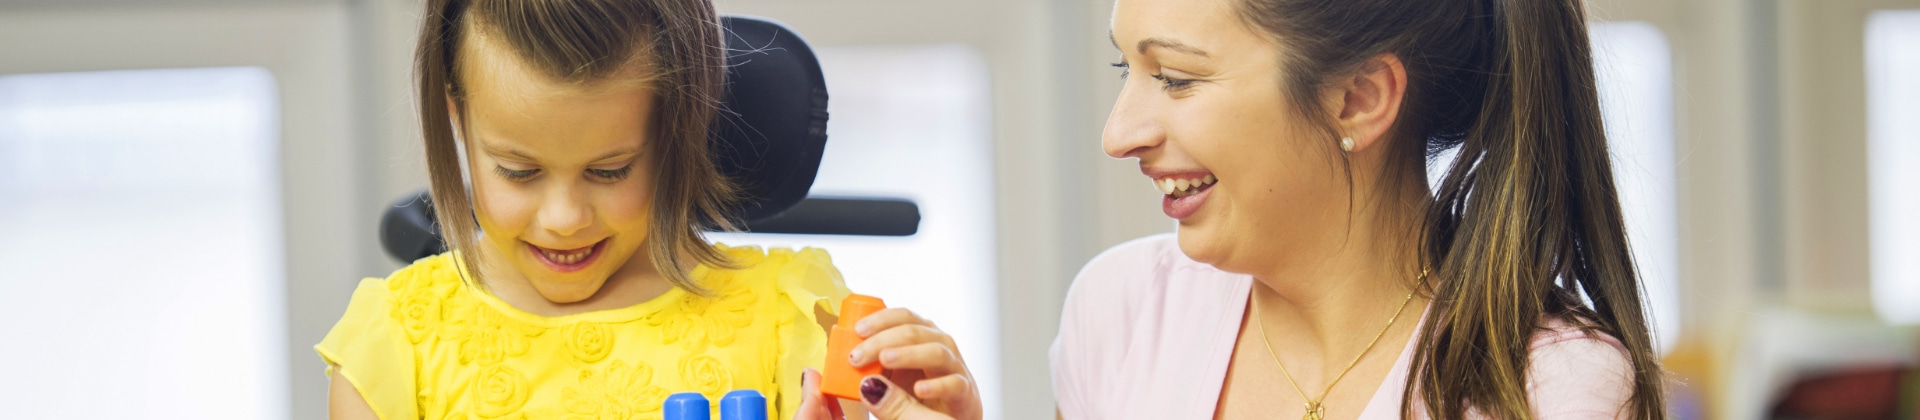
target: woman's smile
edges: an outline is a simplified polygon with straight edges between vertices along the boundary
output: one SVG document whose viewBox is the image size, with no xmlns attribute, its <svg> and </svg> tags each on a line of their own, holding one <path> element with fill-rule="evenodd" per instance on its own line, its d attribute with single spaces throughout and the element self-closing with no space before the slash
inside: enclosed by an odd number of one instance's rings
<svg viewBox="0 0 1920 420">
<path fill-rule="evenodd" d="M 590 266 L 597 261 L 608 240 L 603 239 L 589 246 L 566 249 L 560 249 L 544 247 L 528 242 L 524 242 L 530 254 L 550 269 L 557 272 L 566 273 L 578 271 Z"/>
<path fill-rule="evenodd" d="M 1156 176 L 1150 174 L 1156 187 L 1163 193 L 1163 212 L 1175 220 L 1184 219 L 1194 214 L 1205 202 L 1209 196 L 1213 186 L 1218 180 L 1213 174 L 1202 171 L 1163 174 Z"/>
</svg>

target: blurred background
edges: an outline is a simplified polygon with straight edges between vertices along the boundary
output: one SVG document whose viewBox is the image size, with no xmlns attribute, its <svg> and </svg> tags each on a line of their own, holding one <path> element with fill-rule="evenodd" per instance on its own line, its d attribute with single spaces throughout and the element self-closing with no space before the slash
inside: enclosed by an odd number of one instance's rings
<svg viewBox="0 0 1920 420">
<path fill-rule="evenodd" d="M 357 280 L 399 268 L 377 246 L 377 218 L 392 201 L 426 185 L 408 79 L 418 0 L 0 0 L 0 326 L 0 405 L 21 418 L 325 418 L 326 376 L 312 348 L 338 318 Z M 1920 105 L 1920 0 L 1591 0 L 1599 83 L 1635 252 L 1644 272 L 1659 346 L 1673 379 L 1673 411 L 1682 418 L 1920 418 Z M 1110 0 L 717 0 L 721 12 L 766 16 L 786 23 L 815 44 L 831 91 L 830 141 L 814 194 L 911 198 L 924 215 L 918 235 L 904 237 L 719 234 L 724 243 L 826 247 L 852 287 L 936 319 L 961 342 L 995 419 L 1052 418 L 1047 359 L 1066 287 L 1081 264 L 1112 244 L 1173 229 L 1133 162 L 1107 159 L 1098 148 L 1101 126 L 1120 85 L 1107 33 Z"/>
</svg>

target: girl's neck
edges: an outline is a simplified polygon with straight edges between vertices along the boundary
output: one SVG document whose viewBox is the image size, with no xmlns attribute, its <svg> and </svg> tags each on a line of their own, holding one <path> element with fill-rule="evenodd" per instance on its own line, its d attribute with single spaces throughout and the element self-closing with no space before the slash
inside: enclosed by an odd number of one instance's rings
<svg viewBox="0 0 1920 420">
<path fill-rule="evenodd" d="M 649 301 L 670 291 L 674 286 L 652 268 L 643 247 L 618 270 L 607 278 L 592 296 L 576 302 L 556 302 L 548 299 L 532 286 L 528 278 L 499 256 L 500 252 L 487 241 L 477 241 L 479 263 L 474 268 L 485 271 L 484 275 L 486 291 L 518 310 L 538 316 L 557 317 L 630 307 Z"/>
</svg>

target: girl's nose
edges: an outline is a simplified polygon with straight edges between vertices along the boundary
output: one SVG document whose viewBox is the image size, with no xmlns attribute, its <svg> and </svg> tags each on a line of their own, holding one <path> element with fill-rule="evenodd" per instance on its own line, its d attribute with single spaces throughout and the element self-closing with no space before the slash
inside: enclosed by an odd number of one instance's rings
<svg viewBox="0 0 1920 420">
<path fill-rule="evenodd" d="M 592 205 L 573 191 L 577 189 L 563 187 L 549 193 L 546 201 L 539 209 L 536 219 L 540 227 L 562 237 L 570 236 L 591 225 L 593 218 Z"/>
<path fill-rule="evenodd" d="M 1165 130 L 1150 114 L 1151 107 L 1146 98 L 1134 93 L 1135 89 L 1124 88 L 1116 101 L 1103 131 L 1102 146 L 1106 154 L 1114 158 L 1137 158 L 1163 144 L 1165 139 Z"/>
</svg>

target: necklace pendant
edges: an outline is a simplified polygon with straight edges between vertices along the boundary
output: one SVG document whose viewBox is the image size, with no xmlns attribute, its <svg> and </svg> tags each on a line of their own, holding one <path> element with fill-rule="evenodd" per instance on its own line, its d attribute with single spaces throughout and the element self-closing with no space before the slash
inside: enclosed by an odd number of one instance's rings
<svg viewBox="0 0 1920 420">
<path fill-rule="evenodd" d="M 1305 404 L 1305 413 L 1302 420 L 1324 420 L 1324 406 L 1316 401 L 1310 401 Z"/>
</svg>

